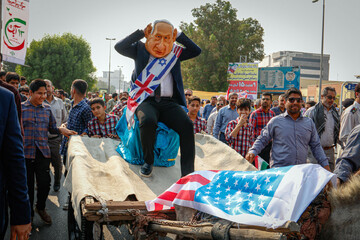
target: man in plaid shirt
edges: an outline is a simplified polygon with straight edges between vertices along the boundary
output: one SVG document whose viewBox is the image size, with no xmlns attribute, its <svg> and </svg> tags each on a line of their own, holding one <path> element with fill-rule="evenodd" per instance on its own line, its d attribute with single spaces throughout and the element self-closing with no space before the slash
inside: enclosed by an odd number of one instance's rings
<svg viewBox="0 0 360 240">
<path fill-rule="evenodd" d="M 103 138 L 102 137 L 118 138 L 115 128 L 119 118 L 117 116 L 113 115 L 106 114 L 105 109 L 105 103 L 103 99 L 99 98 L 95 98 L 95 99 L 90 100 L 89 104 L 91 108 L 92 112 L 95 117 L 91 120 L 89 121 L 88 126 L 88 135 L 91 137 Z"/>
<path fill-rule="evenodd" d="M 196 96 L 192 96 L 188 98 L 188 111 L 189 109 L 188 115 L 190 119 L 191 121 L 192 119 L 194 130 L 194 134 L 204 132 L 206 131 L 206 127 L 207 125 L 206 120 L 198 116 L 198 113 L 200 109 L 200 98 Z"/>
<path fill-rule="evenodd" d="M 77 79 L 73 81 L 71 89 L 71 94 L 73 101 L 71 111 L 70 109 L 68 120 L 66 125 L 67 129 L 75 131 L 79 134 L 87 133 L 87 129 L 88 123 L 93 117 L 93 115 L 85 97 L 88 85 L 83 79 Z M 66 158 L 68 139 L 67 137 L 64 137 L 61 144 L 60 153 L 63 154 L 63 160 L 65 166 L 66 164 Z"/>
<path fill-rule="evenodd" d="M 36 210 L 42 219 L 47 225 L 52 223 L 51 217 L 47 213 L 45 209 L 46 202 L 50 188 L 50 184 L 51 180 L 49 172 L 50 159 L 51 155 L 48 143 L 48 132 L 55 134 L 62 134 L 67 136 L 75 134 L 77 133 L 75 131 L 71 131 L 63 127 L 57 128 L 55 119 L 51 111 L 51 107 L 47 104 L 44 103 L 47 91 L 46 88 L 46 81 L 39 79 L 31 81 L 30 88 L 30 98 L 26 101 L 22 103 L 22 120 L 24 128 L 24 150 L 26 162 L 27 178 L 28 192 L 30 200 L 31 212 L 31 216 L 34 216 L 33 206 L 34 198 L 34 191 L 35 177 L 36 175 L 37 188 L 37 197 Z"/>
<path fill-rule="evenodd" d="M 249 122 L 251 123 L 254 128 L 254 133 L 253 142 L 255 142 L 256 138 L 260 135 L 261 131 L 267 124 L 270 120 L 271 118 L 275 116 L 275 114 L 270 108 L 272 100 L 272 95 L 269 93 L 263 93 L 261 101 L 261 107 L 254 111 L 250 116 Z M 272 147 L 272 142 L 270 142 L 262 151 L 259 155 L 262 158 L 269 164 L 271 145 Z"/>
<path fill-rule="evenodd" d="M 226 139 L 231 147 L 244 157 L 245 157 L 247 153 L 251 146 L 251 142 L 253 135 L 253 126 L 249 123 L 248 119 L 251 109 L 251 101 L 246 99 L 238 99 L 236 104 L 239 117 L 235 120 L 230 121 L 227 126 L 225 131 L 225 135 Z"/>
</svg>

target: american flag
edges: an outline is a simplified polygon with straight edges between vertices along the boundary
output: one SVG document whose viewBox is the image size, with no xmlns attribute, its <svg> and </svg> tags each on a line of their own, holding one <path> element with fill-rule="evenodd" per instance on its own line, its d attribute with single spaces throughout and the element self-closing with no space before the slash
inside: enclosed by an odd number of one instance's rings
<svg viewBox="0 0 360 240">
<path fill-rule="evenodd" d="M 197 171 L 182 178 L 154 200 L 146 202 L 148 211 L 154 211 L 172 208 L 174 204 L 192 208 L 222 218 L 238 223 L 255 225 L 273 228 L 279 227 L 289 220 L 293 221 L 297 221 L 301 214 L 334 175 L 318 165 L 312 164 L 299 165 L 270 169 L 262 171 L 251 171 L 247 172 L 233 171 Z"/>
<path fill-rule="evenodd" d="M 165 78 L 175 64 L 177 60 L 182 52 L 183 48 L 181 46 L 174 44 L 171 52 L 164 58 L 154 58 L 144 69 L 140 74 L 134 83 L 131 83 L 131 90 L 129 94 L 129 98 L 127 102 L 127 109 L 126 116 L 129 126 L 132 126 L 133 122 L 133 115 L 136 109 L 150 94 L 154 92 L 156 88 L 160 85 L 161 81 Z"/>
</svg>

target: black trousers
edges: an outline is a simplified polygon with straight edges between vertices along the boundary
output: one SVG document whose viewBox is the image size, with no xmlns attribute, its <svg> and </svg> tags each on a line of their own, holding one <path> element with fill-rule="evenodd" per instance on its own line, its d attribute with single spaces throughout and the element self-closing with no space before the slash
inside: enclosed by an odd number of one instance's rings
<svg viewBox="0 0 360 240">
<path fill-rule="evenodd" d="M 154 160 L 154 146 L 156 139 L 156 130 L 158 121 L 162 122 L 167 126 L 179 134 L 180 142 L 181 164 L 181 175 L 184 176 L 194 171 L 195 147 L 193 124 L 183 109 L 171 98 L 161 98 L 161 102 L 156 102 L 154 97 L 149 97 L 142 103 L 137 108 L 136 112 L 139 122 L 140 134 L 145 163 L 153 164 Z"/>
<path fill-rule="evenodd" d="M 47 198 L 49 193 L 51 180 L 49 170 L 50 158 L 45 158 L 41 152 L 37 147 L 36 149 L 35 159 L 26 159 L 27 181 L 29 198 L 30 200 L 31 212 L 31 216 L 34 216 L 33 206 L 34 202 L 34 196 L 35 178 L 36 176 L 37 192 L 37 199 L 36 208 L 40 210 L 45 209 L 46 203 Z"/>
<path fill-rule="evenodd" d="M 62 175 L 62 168 L 63 166 L 60 153 L 60 146 L 62 139 L 61 135 L 58 135 L 60 136 L 48 140 L 49 148 L 50 146 L 51 156 L 51 163 L 54 169 L 54 184 L 60 184 L 60 182 Z"/>
</svg>

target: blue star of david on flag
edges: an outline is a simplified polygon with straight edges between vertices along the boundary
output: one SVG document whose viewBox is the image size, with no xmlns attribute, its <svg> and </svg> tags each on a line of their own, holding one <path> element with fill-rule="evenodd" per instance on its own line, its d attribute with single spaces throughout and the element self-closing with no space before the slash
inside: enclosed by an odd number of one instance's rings
<svg viewBox="0 0 360 240">
<path fill-rule="evenodd" d="M 162 67 L 163 66 L 166 64 L 166 59 L 162 58 L 163 59 L 159 59 L 159 63 Z"/>
</svg>

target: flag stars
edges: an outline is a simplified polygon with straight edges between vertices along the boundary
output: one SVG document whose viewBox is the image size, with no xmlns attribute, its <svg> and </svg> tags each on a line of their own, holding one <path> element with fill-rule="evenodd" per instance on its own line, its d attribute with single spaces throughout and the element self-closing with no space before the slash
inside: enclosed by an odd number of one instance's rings
<svg viewBox="0 0 360 240">
<path fill-rule="evenodd" d="M 279 169 L 276 173 L 276 176 L 280 175 L 282 173 Z"/>
<path fill-rule="evenodd" d="M 220 188 L 221 186 L 220 182 L 216 187 L 216 188 Z"/>
<path fill-rule="evenodd" d="M 218 201 L 221 199 L 218 197 L 216 197 L 215 200 Z"/>
<path fill-rule="evenodd" d="M 231 194 L 228 194 L 226 197 L 226 199 L 230 199 L 231 198 Z"/>
<path fill-rule="evenodd" d="M 267 185 L 270 181 L 270 177 L 266 177 L 265 183 L 266 181 Z"/>
<path fill-rule="evenodd" d="M 253 196 L 253 193 L 250 192 L 247 196 L 250 198 Z"/>
<path fill-rule="evenodd" d="M 235 188 L 238 184 L 238 180 L 235 180 L 234 184 Z"/>
<path fill-rule="evenodd" d="M 226 184 L 229 180 L 229 179 L 227 176 L 226 179 L 224 181 Z"/>
<path fill-rule="evenodd" d="M 226 192 L 230 191 L 231 190 L 230 185 L 226 190 Z"/>
<path fill-rule="evenodd" d="M 269 194 L 272 190 L 272 186 L 271 186 L 267 189 L 267 190 Z"/>
<path fill-rule="evenodd" d="M 258 206 L 261 210 L 264 206 L 264 202 L 260 202 L 260 204 Z"/>
<path fill-rule="evenodd" d="M 163 58 L 159 60 L 159 64 L 162 66 L 164 66 L 166 63 L 166 59 Z"/>
<path fill-rule="evenodd" d="M 216 192 L 216 195 L 218 195 L 222 192 L 220 190 Z"/>
<path fill-rule="evenodd" d="M 238 191 L 237 191 L 238 196 L 239 195 L 243 192 L 239 189 Z"/>
<path fill-rule="evenodd" d="M 228 207 L 226 208 L 225 209 L 225 210 L 230 211 L 230 208 Z"/>
<path fill-rule="evenodd" d="M 244 188 L 247 188 L 245 189 L 249 188 L 249 183 L 247 181 L 246 184 L 245 183 Z"/>
<path fill-rule="evenodd" d="M 257 175 L 256 175 L 251 179 L 254 181 L 258 180 L 257 179 Z"/>
<path fill-rule="evenodd" d="M 260 200 L 265 200 L 267 198 L 262 194 L 257 198 Z"/>
<path fill-rule="evenodd" d="M 208 191 L 206 191 L 205 194 L 210 194 L 210 192 Z"/>
<path fill-rule="evenodd" d="M 257 184 L 257 187 L 255 188 L 258 192 L 261 188 L 261 184 Z"/>
<path fill-rule="evenodd" d="M 237 200 L 238 203 L 241 203 L 243 200 L 242 196 L 241 198 L 240 196 Z"/>
<path fill-rule="evenodd" d="M 242 176 L 242 179 L 245 179 L 246 177 L 246 175 L 244 173 Z"/>
</svg>

